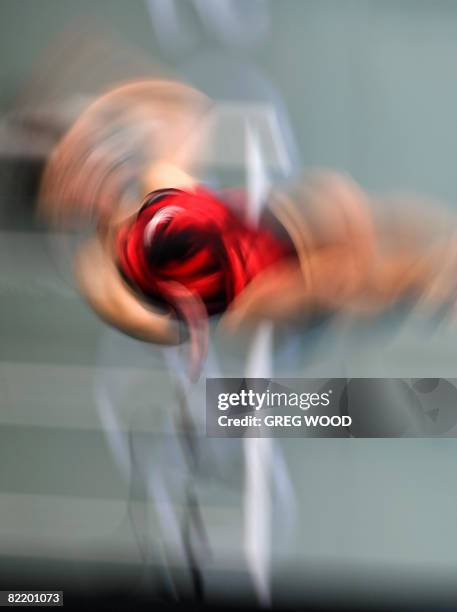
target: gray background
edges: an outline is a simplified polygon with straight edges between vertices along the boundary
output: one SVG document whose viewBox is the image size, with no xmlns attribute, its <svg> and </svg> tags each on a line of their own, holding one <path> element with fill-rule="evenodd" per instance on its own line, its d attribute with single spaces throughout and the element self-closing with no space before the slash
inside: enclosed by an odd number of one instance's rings
<svg viewBox="0 0 457 612">
<path fill-rule="evenodd" d="M 109 563 L 105 576 L 115 575 L 117 566 L 130 567 L 135 576 L 142 561 L 129 515 L 130 482 L 117 466 L 97 414 L 96 393 L 100 386 L 110 387 L 124 431 L 151 432 L 144 445 L 151 457 L 160 456 L 168 414 L 176 400 L 160 352 L 110 331 L 88 311 L 72 287 L 67 262 L 56 259 L 60 237 L 31 232 L 19 224 L 14 230 L 2 229 L 0 243 L 0 547 L 5 564 L 41 568 L 69 562 L 75 573 L 85 574 L 89 563 Z M 298 166 L 321 165 L 347 170 L 369 189 L 398 188 L 422 192 L 448 200 L 453 207 L 457 201 L 457 4 L 449 0 L 323 0 L 283 0 L 266 3 L 272 19 L 267 37 L 253 48 L 238 47 L 231 53 L 238 63 L 253 62 L 282 96 L 296 143 Z M 381 589 L 384 582 L 405 593 L 451 586 L 457 569 L 457 440 L 289 439 L 281 443 L 296 498 L 297 518 L 290 541 L 275 540 L 275 575 L 299 573 L 310 589 L 326 588 L 326 577 L 333 572 L 335 588 Z M 278 335 L 276 376 L 456 377 L 456 328 L 450 322 L 401 308 L 368 325 L 342 317 Z M 158 44 L 146 5 L 140 1 L 0 0 L 0 102 L 4 111 L 10 111 L 19 87 L 27 80 L 37 56 L 58 33 L 80 15 L 94 14 L 124 39 L 167 66 L 183 73 L 184 55 L 228 54 L 223 45 L 204 31 L 189 2 L 178 3 L 194 35 L 185 54 L 167 52 Z M 240 448 L 229 449 L 223 478 L 202 478 L 200 484 L 205 520 L 217 555 L 213 568 L 242 569 L 240 489 L 241 481 Z M 242 367 L 245 344 L 219 336 L 214 339 L 224 373 L 237 375 Z M 132 501 L 137 528 L 158 537 L 156 522 L 147 527 L 144 491 Z M 7 194 L 2 203 L 10 212 L 24 203 Z M 179 507 L 180 497 L 178 484 L 174 503 Z M 158 469 L 151 458 L 149 470 Z"/>
</svg>

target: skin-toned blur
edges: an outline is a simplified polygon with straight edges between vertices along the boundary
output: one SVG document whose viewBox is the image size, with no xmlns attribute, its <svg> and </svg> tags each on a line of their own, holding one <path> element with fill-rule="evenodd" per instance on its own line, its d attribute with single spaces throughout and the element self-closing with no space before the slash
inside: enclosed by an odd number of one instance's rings
<svg viewBox="0 0 457 612">
<path fill-rule="evenodd" d="M 108 600 L 108 606 L 163 603 L 277 608 L 382 608 L 454 608 L 457 549 L 455 466 L 457 422 L 456 344 L 457 340 L 457 184 L 455 180 L 457 7 L 445 0 L 356 3 L 349 0 L 223 0 L 95 0 L 1 0 L 0 5 L 0 234 L 0 544 L 1 589 L 63 590 L 65 604 Z M 238 402 L 248 387 L 262 397 L 291 380 L 313 383 L 313 397 L 328 400 L 333 419 L 352 418 L 352 426 L 309 428 L 301 435 L 213 436 L 207 426 L 211 416 L 210 387 L 229 400 L 217 416 L 239 419 L 263 414 Z M 299 415 L 313 415 L 314 405 L 308 402 Z"/>
<path fill-rule="evenodd" d="M 352 310 L 363 316 L 378 313 L 402 297 L 418 299 L 431 294 L 431 287 L 449 247 L 444 239 L 431 251 L 429 245 L 439 237 L 439 223 L 428 226 L 426 239 L 420 233 L 420 212 L 417 233 L 406 217 L 395 216 L 395 229 L 376 217 L 376 196 L 366 193 L 349 176 L 333 171 L 309 171 L 290 188 L 267 196 L 269 207 L 291 239 L 297 252 L 297 260 L 279 263 L 258 275 L 229 306 L 227 315 L 222 318 L 221 327 L 232 331 L 265 318 L 280 321 L 294 318 L 314 308 Z M 144 80 L 120 84 L 100 96 L 81 114 L 52 151 L 44 171 L 38 202 L 38 214 L 55 226 L 77 221 L 96 222 L 96 235 L 109 261 L 116 260 L 111 238 L 121 222 L 139 210 L 142 201 L 148 193 L 165 188 L 195 189 L 199 179 L 190 173 L 201 165 L 200 152 L 205 146 L 209 121 L 208 114 L 214 112 L 215 103 L 186 85 L 175 81 Z M 98 311 L 91 290 L 99 295 L 109 268 L 96 258 L 80 257 L 76 268 L 83 294 Z M 162 327 L 170 326 L 170 315 L 163 315 L 164 322 L 158 323 L 159 317 L 151 317 L 139 335 L 154 342 L 157 320 L 157 342 L 163 343 Z M 115 314 L 108 319 L 122 331 L 129 332 L 132 325 Z M 111 311 L 116 300 L 114 293 L 106 292 Z M 449 297 L 445 291 L 436 296 L 437 305 Z M 171 345 L 177 341 L 171 330 L 168 335 Z M 90 274 L 94 279 L 91 284 L 84 281 Z M 119 281 L 119 291 L 128 293 Z M 128 296 L 133 311 L 133 296 Z"/>
</svg>

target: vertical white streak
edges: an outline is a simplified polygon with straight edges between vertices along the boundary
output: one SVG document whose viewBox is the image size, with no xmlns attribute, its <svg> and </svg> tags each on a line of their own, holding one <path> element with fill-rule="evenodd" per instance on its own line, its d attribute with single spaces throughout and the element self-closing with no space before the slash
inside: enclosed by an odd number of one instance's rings
<svg viewBox="0 0 457 612">
<path fill-rule="evenodd" d="M 245 465 L 244 534 L 245 551 L 248 565 L 260 604 L 267 607 L 271 604 L 270 576 L 271 572 L 271 508 L 272 440 L 268 438 L 245 438 L 243 442 Z M 246 145 L 248 174 L 247 183 L 249 202 L 249 216 L 252 221 L 257 222 L 266 198 L 268 183 L 262 162 L 258 141 L 249 123 L 246 127 Z M 273 329 L 271 321 L 263 321 L 258 326 L 247 358 L 246 371 L 246 378 L 269 378 L 272 374 L 272 351 Z"/>
<path fill-rule="evenodd" d="M 246 123 L 246 154 L 247 176 L 248 215 L 252 223 L 258 223 L 265 201 L 268 191 L 269 185 L 265 170 L 265 166 L 261 155 L 258 135 L 248 120 Z"/>
</svg>

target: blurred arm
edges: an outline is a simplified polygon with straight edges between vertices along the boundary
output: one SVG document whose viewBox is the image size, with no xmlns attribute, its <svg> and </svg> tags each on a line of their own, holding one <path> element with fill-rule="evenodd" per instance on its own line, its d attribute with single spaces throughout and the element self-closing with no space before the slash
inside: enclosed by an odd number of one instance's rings
<svg viewBox="0 0 457 612">
<path fill-rule="evenodd" d="M 277 322 L 290 320 L 319 308 L 334 309 L 348 303 L 356 292 L 359 281 L 359 270 L 352 253 L 343 246 L 315 249 L 307 255 L 307 272 L 304 276 L 302 264 L 295 260 L 289 260 L 270 267 L 253 279 L 233 302 L 221 322 L 226 329 L 236 329 L 246 323 L 255 322 L 261 319 L 270 319 Z"/>
<path fill-rule="evenodd" d="M 75 259 L 75 275 L 80 289 L 86 300 L 95 312 L 104 320 L 125 333 L 139 339 L 160 344 L 178 344 L 180 341 L 178 324 L 170 314 L 160 314 L 146 307 L 131 293 L 120 276 L 114 264 L 98 238 L 93 238 L 82 245 Z"/>
<path fill-rule="evenodd" d="M 150 308 L 142 304 L 128 288 L 119 274 L 109 250 L 105 243 L 109 242 L 111 233 L 116 231 L 117 222 L 125 216 L 125 212 L 121 215 L 112 215 L 110 225 L 104 229 L 105 238 L 98 235 L 83 243 L 76 256 L 74 264 L 75 274 L 81 293 L 91 307 L 103 320 L 127 334 L 145 341 L 167 345 L 180 343 L 179 325 L 172 315 L 156 313 Z M 141 180 L 146 193 L 158 189 L 169 187 L 185 189 L 192 189 L 196 183 L 192 177 L 170 162 L 161 161 L 151 163 Z"/>
</svg>

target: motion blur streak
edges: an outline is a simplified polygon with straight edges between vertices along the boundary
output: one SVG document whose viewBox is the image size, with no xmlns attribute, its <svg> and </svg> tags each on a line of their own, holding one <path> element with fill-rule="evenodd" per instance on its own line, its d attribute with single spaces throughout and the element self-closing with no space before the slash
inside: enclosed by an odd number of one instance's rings
<svg viewBox="0 0 457 612">
<path fill-rule="evenodd" d="M 339 439 L 216 439 L 205 436 L 205 377 L 216 377 L 435 378 L 436 385 L 420 390 L 432 436 L 456 419 L 453 401 L 439 409 L 441 377 L 455 378 L 457 271 L 456 107 L 457 7 L 450 2 L 301 0 L 151 0 L 139 1 L 3 0 L 0 4 L 0 109 L 0 449 L 0 529 L 2 588 L 63 588 L 68 597 L 104 593 L 126 603 L 137 596 L 151 601 L 244 603 L 267 606 L 398 607 L 455 607 L 456 536 L 455 439 L 374 439 L 351 439 L 345 430 Z M 388 401 L 384 397 L 365 406 L 374 415 Z M 400 405 L 403 395 L 390 393 L 390 406 Z M 397 420 L 385 413 L 386 428 Z"/>
</svg>

